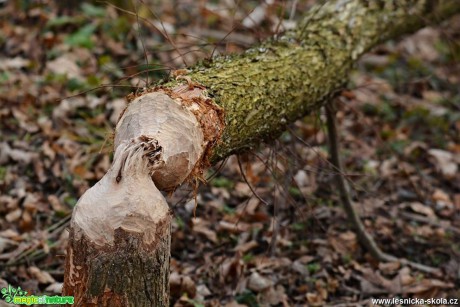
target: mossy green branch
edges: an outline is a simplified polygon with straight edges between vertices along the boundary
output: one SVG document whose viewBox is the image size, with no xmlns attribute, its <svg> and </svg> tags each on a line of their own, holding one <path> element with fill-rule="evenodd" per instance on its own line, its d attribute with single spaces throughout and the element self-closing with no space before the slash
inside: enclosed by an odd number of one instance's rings
<svg viewBox="0 0 460 307">
<path fill-rule="evenodd" d="M 364 53 L 379 43 L 416 30 L 431 22 L 443 21 L 454 14 L 460 12 L 460 1 L 454 0 L 368 0 L 333 0 L 313 8 L 306 15 L 298 28 L 277 39 L 273 39 L 242 54 L 216 58 L 210 65 L 193 67 L 188 75 L 193 81 L 204 85 L 217 104 L 224 108 L 226 125 L 221 141 L 214 149 L 210 161 L 215 162 L 233 153 L 251 148 L 263 140 L 272 139 L 279 135 L 287 124 L 319 108 L 347 82 L 349 73 L 357 59 Z"/>
</svg>

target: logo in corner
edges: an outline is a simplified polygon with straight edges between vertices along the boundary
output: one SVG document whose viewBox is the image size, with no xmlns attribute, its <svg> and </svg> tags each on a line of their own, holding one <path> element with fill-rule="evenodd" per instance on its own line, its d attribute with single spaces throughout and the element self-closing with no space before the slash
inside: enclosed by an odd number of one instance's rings
<svg viewBox="0 0 460 307">
<path fill-rule="evenodd" d="M 2 298 L 8 303 L 12 303 L 14 302 L 14 298 L 18 296 L 26 296 L 27 292 L 27 291 L 22 290 L 21 287 L 19 287 L 15 288 L 10 285 L 9 284 L 7 288 L 2 288 L 0 291 L 2 295 Z"/>
<path fill-rule="evenodd" d="M 15 288 L 10 285 L 7 287 L 1 288 L 0 292 L 5 302 L 20 305 L 34 305 L 65 304 L 74 304 L 74 296 L 49 296 L 45 295 L 39 296 L 31 295 L 27 296 L 28 292 L 24 290 L 19 287 Z"/>
</svg>

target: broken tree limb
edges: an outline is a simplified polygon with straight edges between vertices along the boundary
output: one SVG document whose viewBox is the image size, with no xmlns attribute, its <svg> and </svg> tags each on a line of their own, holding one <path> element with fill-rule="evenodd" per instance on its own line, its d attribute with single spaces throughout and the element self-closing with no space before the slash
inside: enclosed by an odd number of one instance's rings
<svg viewBox="0 0 460 307">
<path fill-rule="evenodd" d="M 223 57 L 195 66 L 175 80 L 153 87 L 134 97 L 117 124 L 115 135 L 115 151 L 114 162 L 106 175 L 93 187 L 85 193 L 76 205 L 71 222 L 63 291 L 65 295 L 75 295 L 76 306 L 169 306 L 168 291 L 170 231 L 171 217 L 165 200 L 159 190 L 172 191 L 184 181 L 200 178 L 204 168 L 230 155 L 253 147 L 262 141 L 277 137 L 287 124 L 321 107 L 342 88 L 353 65 L 362 54 L 380 42 L 413 31 L 434 20 L 443 20 L 460 11 L 460 1 L 452 0 L 335 0 L 316 7 L 308 13 L 297 29 L 239 55 Z"/>
<path fill-rule="evenodd" d="M 326 112 L 328 136 L 329 140 L 330 156 L 331 163 L 335 170 L 334 178 L 340 197 L 340 199 L 348 220 L 352 225 L 358 237 L 360 243 L 376 260 L 384 262 L 399 262 L 404 265 L 408 265 L 421 271 L 439 276 L 442 273 L 440 269 L 413 262 L 406 259 L 401 259 L 386 253 L 380 249 L 377 243 L 371 235 L 366 229 L 358 213 L 353 207 L 352 200 L 350 196 L 348 182 L 344 175 L 345 173 L 342 166 L 339 150 L 339 139 L 338 126 L 336 118 L 336 112 L 334 104 L 334 100 L 325 105 Z"/>
</svg>

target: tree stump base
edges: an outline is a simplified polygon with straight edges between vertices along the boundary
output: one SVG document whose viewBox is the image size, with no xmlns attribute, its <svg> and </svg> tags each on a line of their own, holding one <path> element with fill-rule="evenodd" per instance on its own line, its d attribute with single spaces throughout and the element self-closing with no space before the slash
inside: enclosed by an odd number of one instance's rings
<svg viewBox="0 0 460 307">
<path fill-rule="evenodd" d="M 73 229 L 71 230 L 67 252 L 65 271 L 66 278 L 63 290 L 63 295 L 75 297 L 75 306 L 104 306 L 117 307 L 169 306 L 169 278 L 170 244 L 170 225 L 171 219 L 168 215 L 157 228 L 157 240 L 147 245 L 144 242 L 142 233 L 132 233 L 119 228 L 115 232 L 113 245 L 100 246 L 93 243 L 83 234 L 78 239 Z"/>
</svg>

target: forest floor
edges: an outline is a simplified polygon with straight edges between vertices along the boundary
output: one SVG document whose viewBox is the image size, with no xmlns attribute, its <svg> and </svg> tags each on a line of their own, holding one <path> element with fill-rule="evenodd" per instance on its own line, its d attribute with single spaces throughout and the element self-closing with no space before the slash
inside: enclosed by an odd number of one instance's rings
<svg viewBox="0 0 460 307">
<path fill-rule="evenodd" d="M 440 269 L 438 274 L 425 273 L 398 263 L 379 263 L 362 249 L 342 209 L 333 180 L 335 172 L 329 163 L 324 113 L 313 114 L 293 124 L 279 139 L 252 152 L 230 158 L 208 172 L 209 183 L 200 188 L 194 200 L 191 188 L 183 187 L 168 199 L 174 214 L 171 268 L 171 301 L 177 306 L 369 306 L 372 298 L 460 298 L 460 21 L 458 17 L 424 29 L 413 35 L 378 46 L 362 58 L 351 76 L 351 82 L 338 98 L 341 151 L 354 202 L 368 229 L 384 252 Z M 315 1 L 242 1 L 236 6 L 233 1 L 205 1 L 164 1 L 150 10 L 139 2 L 137 19 L 130 4 L 118 9 L 111 4 L 95 5 L 85 2 L 79 7 L 70 7 L 74 1 L 1 1 L 0 15 L 0 287 L 18 286 L 35 295 L 60 293 L 70 216 L 77 199 L 107 171 L 111 161 L 111 135 L 128 93 L 166 76 L 170 70 L 219 54 L 243 51 L 261 40 L 294 26 L 301 15 Z M 120 6 L 124 1 L 111 1 Z"/>
</svg>

